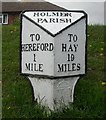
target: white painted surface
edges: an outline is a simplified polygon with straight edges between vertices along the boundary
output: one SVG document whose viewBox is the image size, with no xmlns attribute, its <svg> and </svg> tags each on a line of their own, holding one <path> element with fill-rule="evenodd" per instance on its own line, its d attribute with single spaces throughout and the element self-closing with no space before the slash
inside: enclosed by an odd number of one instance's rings
<svg viewBox="0 0 106 120">
<path fill-rule="evenodd" d="M 22 44 L 21 42 L 22 50 L 22 60 L 21 62 L 22 70 L 21 72 L 25 74 L 38 75 L 43 75 L 55 77 L 61 77 L 57 79 L 53 77 L 53 79 L 34 76 L 33 77 L 29 76 L 28 77 L 32 85 L 34 93 L 34 98 L 40 103 L 45 106 L 48 106 L 52 111 L 53 109 L 62 107 L 65 105 L 69 105 L 69 103 L 74 101 L 74 89 L 78 79 L 81 74 L 85 74 L 85 56 L 86 34 L 86 18 L 80 18 L 85 15 L 81 12 L 65 12 L 60 11 L 56 12 L 52 11 L 28 11 L 30 12 L 25 12 L 22 18 Z M 70 25 L 77 20 L 75 24 L 69 27 L 63 31 L 61 33 L 60 31 Z M 59 19 L 67 19 L 72 21 L 64 23 Z M 44 21 L 41 23 L 37 22 L 38 18 Z M 72 76 L 74 75 L 78 75 L 78 77 L 65 77 L 68 76 Z M 59 18 L 58 16 L 53 16 L 54 14 L 55 13 L 59 14 Z M 67 13 L 69 15 L 66 17 L 62 15 L 66 14 Z M 52 17 L 53 21 L 51 23 L 50 20 Z M 42 12 L 44 16 L 40 16 Z M 37 13 L 39 17 L 35 17 L 36 15 Z M 41 46 L 43 45 L 47 45 L 45 47 Z M 55 23 L 55 20 L 57 20 L 57 23 Z M 55 35 L 55 34 L 59 32 L 59 34 Z"/>
<path fill-rule="evenodd" d="M 29 74 L 47 75 L 52 76 L 54 73 L 54 51 L 41 51 L 39 47 L 38 51 L 23 51 L 22 54 L 22 64 L 21 62 L 22 69 L 22 73 Z M 35 25 L 31 22 L 25 18 L 23 18 L 23 23 L 22 21 L 23 26 L 22 31 L 22 44 L 38 44 L 53 43 L 54 41 L 53 37 L 52 37 L 49 35 L 44 31 L 42 29 Z M 28 63 L 26 64 L 31 63 L 38 65 L 37 66 L 37 70 L 39 65 L 39 64 L 43 64 L 42 68 L 43 72 L 41 71 L 29 70 L 27 69 L 25 64 Z M 35 41 L 31 41 L 30 33 L 31 34 L 40 34 L 40 39 L 39 41 L 33 40 Z M 36 62 L 34 62 L 34 54 L 36 54 Z"/>
<path fill-rule="evenodd" d="M 73 12 L 65 12 L 59 11 L 61 12 L 55 11 L 50 12 L 48 11 L 42 11 L 44 12 L 40 11 L 32 11 L 34 12 L 28 11 L 30 12 L 25 12 L 24 15 L 26 15 L 26 16 L 40 25 L 53 34 L 55 34 L 59 32 L 61 30 L 65 28 L 69 25 L 71 24 L 82 17 L 83 16 L 85 15 L 83 13 Z M 67 23 L 63 23 L 63 22 L 62 20 L 60 24 L 60 19 L 68 19 L 68 21 Z M 54 18 L 54 22 L 52 21 L 50 22 L 51 17 L 53 20 Z M 53 13 L 57 14 L 58 12 L 59 14 L 58 16 L 53 14 Z M 65 13 L 68 13 L 68 16 L 65 16 Z M 40 21 L 41 22 L 38 22 L 38 18 Z M 71 23 L 69 20 L 69 19 L 71 19 Z M 41 16 L 42 14 L 43 12 L 43 16 Z M 34 15 L 35 13 L 35 17 Z M 46 22 L 45 20 L 46 18 Z M 57 20 L 58 18 L 58 22 Z"/>
<path fill-rule="evenodd" d="M 66 29 L 65 30 L 54 37 L 37 25 L 35 24 L 31 21 L 29 20 L 32 20 L 36 22 L 37 18 L 45 19 L 49 20 L 51 16 L 55 19 L 55 18 L 58 19 L 62 18 L 60 17 L 53 16 L 54 10 L 53 13 L 49 11 L 30 11 L 28 12 L 22 13 L 29 18 L 27 19 L 23 15 L 22 22 L 22 41 L 21 46 L 25 45 L 25 46 L 22 52 L 22 60 L 21 64 L 22 68 L 21 72 L 24 74 L 39 75 L 43 75 L 55 77 L 63 76 L 67 76 L 80 75 L 85 74 L 85 52 L 86 34 L 86 20 L 87 19 L 83 18 L 75 24 Z M 58 32 L 69 25 L 70 25 L 77 20 L 81 18 L 84 14 L 79 12 L 67 12 L 57 11 L 55 14 L 57 13 L 63 17 L 64 15 L 64 19 L 71 19 L 71 24 L 70 22 L 66 23 L 41 23 L 37 23 L 54 35 L 54 34 Z M 74 39 L 70 39 L 69 34 L 75 35 L 77 38 L 76 42 L 72 40 Z M 48 44 L 49 47 L 45 50 L 42 50 L 42 43 L 43 45 Z M 34 35 L 33 37 L 33 41 L 31 36 L 29 36 L 33 34 L 35 35 L 38 34 L 37 38 L 36 40 Z M 62 44 L 66 45 L 65 52 L 63 49 Z M 74 58 L 73 60 L 69 58 L 73 53 Z M 39 17 L 33 17 L 34 14 L 38 14 Z M 68 14 L 68 17 L 65 17 L 64 14 Z M 52 43 L 52 50 L 49 50 Z M 41 13 L 43 13 L 44 17 L 41 17 Z M 29 44 L 31 44 L 31 48 L 30 48 Z M 28 50 L 30 51 L 25 51 Z"/>
<path fill-rule="evenodd" d="M 85 49 L 86 41 L 86 32 L 85 19 L 80 20 L 78 23 L 77 23 L 70 27 L 61 34 L 57 35 L 55 41 L 54 39 L 55 53 L 55 57 L 54 61 L 55 59 L 54 66 L 55 64 L 54 69 L 55 75 L 53 76 L 61 76 L 76 75 L 85 74 L 85 51 L 86 47 Z M 77 35 L 78 38 L 76 42 L 73 41 L 73 38 L 70 43 L 69 39 L 70 41 L 70 37 L 67 35 L 70 34 Z M 58 65 L 59 64 L 60 66 L 65 65 L 66 65 L 66 70 L 65 67 L 60 67 L 65 69 L 63 71 L 61 70 L 60 72 Z M 74 59 L 70 59 L 70 57 L 68 61 L 68 54 L 73 55 L 74 55 Z M 62 52 L 62 45 L 66 46 L 65 49 L 64 48 Z M 80 69 L 77 67 L 79 64 Z M 71 46 L 71 50 L 70 48 Z M 69 66 L 69 70 L 68 68 Z"/>
<path fill-rule="evenodd" d="M 77 82 L 79 78 L 80 77 L 72 77 L 66 78 L 52 79 L 52 80 L 48 78 L 47 80 L 47 78 L 43 79 L 45 78 L 40 78 L 28 77 L 33 87 L 34 95 L 35 100 L 39 101 L 37 102 L 44 106 L 49 107 L 49 109 L 53 110 L 59 108 L 64 107 L 64 105 L 69 105 L 70 102 L 73 102 L 74 98 L 74 89 Z"/>
</svg>

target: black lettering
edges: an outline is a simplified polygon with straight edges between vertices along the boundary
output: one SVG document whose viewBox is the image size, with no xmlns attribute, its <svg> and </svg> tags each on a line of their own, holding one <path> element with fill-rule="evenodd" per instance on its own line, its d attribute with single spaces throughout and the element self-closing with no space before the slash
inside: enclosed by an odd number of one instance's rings
<svg viewBox="0 0 106 120">
<path fill-rule="evenodd" d="M 29 63 L 31 64 L 31 71 L 33 71 L 33 63 Z"/>
<path fill-rule="evenodd" d="M 35 12 L 33 16 L 36 17 L 43 17 L 47 16 L 45 17 L 49 16 L 49 17 L 53 16 L 57 16 L 58 18 L 58 16 L 65 17 L 69 17 L 67 16 L 72 17 L 71 13 L 67 12 L 50 12 L 52 13 L 46 12 Z"/>
<path fill-rule="evenodd" d="M 50 18 L 50 23 L 55 23 L 55 19 L 54 18 Z"/>
<path fill-rule="evenodd" d="M 33 51 L 37 51 L 36 48 L 36 44 L 34 42 L 33 47 Z"/>
<path fill-rule="evenodd" d="M 34 54 L 34 62 L 36 62 L 36 54 Z"/>
<path fill-rule="evenodd" d="M 39 71 L 42 72 L 43 72 L 43 67 L 42 69 L 43 65 L 44 64 L 39 64 Z"/>
<path fill-rule="evenodd" d="M 39 17 L 39 13 L 34 13 L 34 17 L 37 17 L 35 16 Z"/>
<path fill-rule="evenodd" d="M 72 71 L 76 71 L 76 68 L 75 70 L 76 66 L 76 63 L 72 63 Z"/>
<path fill-rule="evenodd" d="M 27 51 L 25 52 L 30 51 L 53 51 L 54 50 L 54 46 L 53 43 L 35 43 L 31 44 L 22 44 L 22 48 L 21 48 L 23 53 L 24 52 Z"/>
<path fill-rule="evenodd" d="M 42 18 L 38 18 L 37 21 L 37 23 L 40 23 L 43 19 Z"/>
<path fill-rule="evenodd" d="M 29 51 L 29 44 L 22 44 L 22 51 Z"/>
<path fill-rule="evenodd" d="M 76 42 L 78 39 L 77 35 L 72 34 L 68 34 L 69 38 L 69 42 L 73 42 L 72 41 Z"/>
<path fill-rule="evenodd" d="M 39 44 L 38 42 L 36 50 L 39 51 L 40 46 L 40 42 Z"/>
<path fill-rule="evenodd" d="M 31 40 L 31 41 L 35 41 L 33 40 L 39 41 L 40 39 L 40 35 L 38 34 L 30 34 Z"/>
<path fill-rule="evenodd" d="M 25 63 L 26 69 L 26 70 L 31 71 L 37 71 L 35 72 L 39 71 L 37 72 L 43 72 L 43 64 L 39 64 L 31 63 Z"/>
<path fill-rule="evenodd" d="M 21 47 L 22 51 L 22 52 L 26 50 L 25 47 L 26 47 L 25 44 L 22 44 L 22 49 Z"/>
<path fill-rule="evenodd" d="M 60 19 L 60 23 L 65 23 L 65 19 Z"/>
<path fill-rule="evenodd" d="M 73 51 L 72 45 L 70 43 L 69 47 L 68 52 Z"/>
<path fill-rule="evenodd" d="M 30 71 L 30 63 L 25 63 L 26 69 Z"/>
<path fill-rule="evenodd" d="M 34 41 L 34 38 L 35 34 L 30 34 L 31 40 L 32 41 Z"/>
<path fill-rule="evenodd" d="M 48 23 L 47 19 L 43 19 L 41 23 Z"/>
<path fill-rule="evenodd" d="M 64 72 L 67 72 L 67 64 L 64 64 Z"/>
<path fill-rule="evenodd" d="M 69 42 L 72 42 L 72 38 L 73 34 L 68 34 L 69 38 Z"/>
<path fill-rule="evenodd" d="M 48 51 L 48 43 L 45 43 L 45 51 Z"/>
<path fill-rule="evenodd" d="M 43 42 L 40 46 L 41 51 L 44 51 L 44 45 Z"/>
<path fill-rule="evenodd" d="M 29 47 L 28 51 L 32 51 L 32 44 L 27 45 L 29 46 Z"/>
<path fill-rule="evenodd" d="M 75 57 L 74 54 L 68 54 L 67 57 L 67 61 L 70 61 L 68 62 L 73 61 L 74 61 Z"/>
<path fill-rule="evenodd" d="M 58 12 L 52 12 L 52 16 L 59 16 Z"/>
<path fill-rule="evenodd" d="M 46 14 L 47 13 L 43 12 L 39 14 L 42 16 L 42 17 L 46 15 Z"/>
<path fill-rule="evenodd" d="M 62 52 L 66 52 L 67 50 L 67 44 L 62 44 Z"/>
<path fill-rule="evenodd" d="M 49 47 L 49 51 L 53 51 L 54 48 L 53 43 L 50 43 Z"/>
<path fill-rule="evenodd" d="M 75 63 L 71 63 L 73 64 L 57 64 L 57 71 L 60 72 L 68 72 L 75 71 L 79 71 L 81 67 L 79 62 L 78 64 Z"/>
<path fill-rule="evenodd" d="M 77 65 L 77 69 L 79 72 L 80 68 L 80 63 L 78 63 Z"/>
<path fill-rule="evenodd" d="M 75 49 L 75 52 L 77 52 L 78 44 L 75 44 L 73 45 Z"/>
<path fill-rule="evenodd" d="M 63 64 L 59 65 L 61 64 L 58 64 L 58 72 L 62 72 L 63 70 Z"/>
<path fill-rule="evenodd" d="M 71 66 L 70 64 L 67 64 L 67 70 L 68 72 L 72 71 Z"/>
<path fill-rule="evenodd" d="M 74 35 L 73 37 L 73 41 L 76 42 L 78 38 L 77 39 L 77 35 Z"/>
<path fill-rule="evenodd" d="M 66 19 L 65 23 L 66 22 L 67 23 L 71 23 L 71 19 Z"/>
<path fill-rule="evenodd" d="M 39 41 L 40 40 L 40 36 L 41 35 L 37 34 L 35 36 L 36 41 Z"/>
<path fill-rule="evenodd" d="M 35 71 L 39 71 L 39 68 L 37 68 L 37 64 L 33 64 L 33 70 Z"/>
<path fill-rule="evenodd" d="M 50 16 L 48 17 L 53 16 L 47 12 L 46 16 Z"/>
</svg>

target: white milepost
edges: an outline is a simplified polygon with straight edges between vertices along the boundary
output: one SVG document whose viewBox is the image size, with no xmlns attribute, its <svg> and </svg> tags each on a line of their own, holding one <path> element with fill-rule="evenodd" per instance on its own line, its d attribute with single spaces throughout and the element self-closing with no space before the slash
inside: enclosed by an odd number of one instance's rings
<svg viewBox="0 0 106 120">
<path fill-rule="evenodd" d="M 39 102 L 43 105 L 47 106 L 51 109 L 58 108 L 62 105 L 67 105 L 71 102 L 73 102 L 74 87 L 81 75 L 84 75 L 86 71 L 86 42 L 87 20 L 87 16 L 85 12 L 81 11 L 70 11 L 64 10 L 66 11 L 26 11 L 21 14 L 21 52 L 20 50 L 21 56 L 21 63 L 20 61 L 21 70 L 20 72 L 25 75 L 27 75 L 33 87 L 35 100 Z"/>
</svg>

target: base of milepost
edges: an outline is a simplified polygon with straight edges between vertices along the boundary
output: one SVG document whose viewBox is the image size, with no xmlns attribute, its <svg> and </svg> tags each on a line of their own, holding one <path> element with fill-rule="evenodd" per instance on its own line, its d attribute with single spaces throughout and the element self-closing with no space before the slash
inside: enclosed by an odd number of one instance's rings
<svg viewBox="0 0 106 120">
<path fill-rule="evenodd" d="M 34 94 L 34 100 L 37 100 L 37 102 L 46 107 L 49 107 L 50 110 L 59 109 L 65 106 L 67 106 L 74 101 L 74 92 L 75 86 L 77 82 L 80 77 L 73 77 L 61 78 L 55 79 L 45 78 L 29 77 L 28 78 L 30 81 L 32 85 Z"/>
</svg>

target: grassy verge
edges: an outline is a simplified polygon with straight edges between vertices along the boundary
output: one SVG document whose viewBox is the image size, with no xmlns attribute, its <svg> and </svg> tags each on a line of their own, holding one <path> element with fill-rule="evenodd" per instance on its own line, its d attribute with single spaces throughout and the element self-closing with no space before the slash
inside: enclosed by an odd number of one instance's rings
<svg viewBox="0 0 106 120">
<path fill-rule="evenodd" d="M 2 77 L 2 26 L 0 24 L 0 120 L 2 117 L 2 81 L 1 83 Z"/>
<path fill-rule="evenodd" d="M 3 82 L 3 118 L 32 118 L 43 117 L 47 117 L 47 113 L 44 107 L 42 107 L 32 100 L 32 89 L 30 85 L 28 80 L 24 77 L 20 75 L 19 70 L 19 50 L 20 45 L 19 40 L 20 39 L 19 34 L 20 29 L 18 24 L 13 24 L 15 25 L 3 26 L 2 37 L 2 47 L 3 51 L 2 53 L 3 63 L 3 67 L 2 71 L 3 77 L 2 76 Z M 104 77 L 104 57 L 103 53 L 104 49 L 104 36 L 103 32 L 104 28 L 103 26 L 89 26 L 88 29 L 88 70 L 87 75 L 86 75 L 80 79 L 76 86 L 75 91 L 75 100 L 73 104 L 71 104 L 69 108 L 65 109 L 61 112 L 52 112 L 50 116 L 48 117 L 53 118 L 103 118 L 105 113 L 104 101 L 105 93 L 104 95 L 105 89 L 105 85 L 103 85 Z"/>
</svg>

